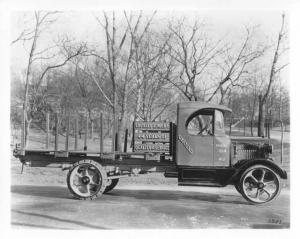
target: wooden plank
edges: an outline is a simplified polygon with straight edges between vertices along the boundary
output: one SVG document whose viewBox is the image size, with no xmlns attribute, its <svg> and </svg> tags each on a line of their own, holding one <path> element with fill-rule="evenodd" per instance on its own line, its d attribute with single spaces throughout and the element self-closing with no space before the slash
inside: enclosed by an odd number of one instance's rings
<svg viewBox="0 0 300 239">
<path fill-rule="evenodd" d="M 26 139 L 25 134 L 26 131 L 25 126 L 26 128 L 25 117 L 26 111 L 27 110 L 23 109 L 22 114 L 22 122 L 21 137 L 21 149 L 25 149 L 26 147 L 26 141 L 25 143 Z"/>
<path fill-rule="evenodd" d="M 134 138 L 135 134 L 135 124 L 133 121 L 132 126 L 132 135 L 131 146 L 129 146 L 133 149 L 134 148 L 135 136 Z"/>
<path fill-rule="evenodd" d="M 124 145 L 124 150 L 122 151 L 127 152 L 127 147 L 128 133 L 128 129 L 126 129 L 125 132 Z"/>
<path fill-rule="evenodd" d="M 50 118 L 50 114 L 48 113 L 46 113 L 46 149 L 50 148 L 49 147 L 49 130 Z"/>
<path fill-rule="evenodd" d="M 69 150 L 69 154 L 84 154 L 82 155 L 91 154 L 98 154 L 101 152 L 97 151 L 93 151 L 73 150 Z M 33 149 L 27 149 L 26 152 L 29 153 L 33 152 L 34 153 L 41 153 L 43 154 L 48 152 L 53 154 L 55 151 L 56 150 L 44 149 L 37 149 L 31 148 Z M 136 155 L 140 156 L 145 154 L 141 152 L 125 152 L 127 153 L 121 152 L 116 152 L 117 155 Z M 112 155 L 111 151 L 106 153 L 101 153 L 104 155 Z"/>
<path fill-rule="evenodd" d="M 111 152 L 114 152 L 115 150 L 115 146 L 116 148 L 115 143 L 116 129 L 116 118 L 114 114 L 113 117 L 113 125 L 112 140 L 112 145 Z"/>
<path fill-rule="evenodd" d="M 55 113 L 55 148 L 54 148 L 56 152 L 58 149 L 58 135 L 59 137 L 58 132 L 58 113 Z"/>
<path fill-rule="evenodd" d="M 119 148 L 118 145 L 119 145 L 118 142 L 118 132 L 116 132 L 115 137 L 115 151 L 119 151 L 118 148 Z"/>
<path fill-rule="evenodd" d="M 119 151 L 119 136 L 118 138 L 119 134 L 119 119 L 120 118 L 116 117 L 115 128 L 116 126 L 115 131 L 115 151 Z"/>
<path fill-rule="evenodd" d="M 88 130 L 88 116 L 86 116 L 85 132 L 84 141 L 84 150 L 87 150 L 87 144 Z"/>
<path fill-rule="evenodd" d="M 78 117 L 76 117 L 75 120 L 75 144 L 74 147 L 76 151 L 78 148 Z"/>
<path fill-rule="evenodd" d="M 68 114 L 66 121 L 66 136 L 65 147 L 65 151 L 68 151 L 69 147 L 69 140 L 70 124 L 70 114 Z"/>
<path fill-rule="evenodd" d="M 101 111 L 100 118 L 100 128 L 99 132 L 100 136 L 99 134 L 100 142 L 100 153 L 104 152 L 103 143 L 103 137 L 104 139 L 103 134 L 103 114 Z"/>
<path fill-rule="evenodd" d="M 91 121 L 91 130 L 90 139 L 94 138 L 93 137 L 94 129 L 94 123 L 95 122 Z"/>
</svg>

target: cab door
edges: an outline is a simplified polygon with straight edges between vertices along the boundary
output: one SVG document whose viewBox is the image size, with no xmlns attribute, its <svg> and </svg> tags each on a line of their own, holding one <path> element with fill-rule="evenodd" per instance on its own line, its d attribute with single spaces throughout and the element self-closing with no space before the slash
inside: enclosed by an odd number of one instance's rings
<svg viewBox="0 0 300 239">
<path fill-rule="evenodd" d="M 214 158 L 213 154 L 214 152 L 214 137 L 213 133 L 214 123 L 214 109 L 204 109 L 194 112 L 193 114 L 186 117 L 180 117 L 178 124 L 177 147 L 177 153 L 176 157 L 178 166 L 213 166 L 213 162 Z"/>
<path fill-rule="evenodd" d="M 229 136 L 225 134 L 225 130 L 223 113 L 219 110 L 215 110 L 215 116 L 214 135 L 215 133 L 214 142 L 214 160 L 213 165 L 216 166 L 223 166 L 225 167 L 230 165 L 230 140 Z"/>
</svg>

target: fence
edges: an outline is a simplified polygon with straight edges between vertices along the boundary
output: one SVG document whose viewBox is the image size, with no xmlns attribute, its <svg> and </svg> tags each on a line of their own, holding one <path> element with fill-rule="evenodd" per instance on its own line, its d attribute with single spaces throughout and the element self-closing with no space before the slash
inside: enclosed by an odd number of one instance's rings
<svg viewBox="0 0 300 239">
<path fill-rule="evenodd" d="M 108 132 L 110 131 L 110 126 L 114 124 L 111 121 L 111 120 L 105 123 L 104 114 L 100 113 L 98 117 L 91 119 L 86 115 L 82 114 L 73 114 L 45 113 L 40 117 L 33 119 L 30 128 L 45 132 L 45 138 L 42 139 L 46 149 L 53 149 L 56 151 L 62 150 L 59 147 L 59 141 L 60 137 L 65 137 L 64 147 L 64 151 L 68 152 L 71 146 L 70 143 L 70 136 L 73 136 L 72 140 L 74 145 L 73 148 L 76 151 L 88 151 L 88 139 L 99 139 L 99 144 L 97 148 L 101 154 L 104 152 L 104 139 L 107 134 L 110 134 L 104 132 L 108 127 Z M 111 139 L 111 152 L 117 151 L 118 140 L 117 133 L 113 132 Z M 22 128 L 21 147 L 25 149 L 25 118 L 23 114 Z M 124 133 L 124 152 L 127 152 L 128 132 L 127 128 Z M 79 143 L 80 139 L 83 140 L 83 147 L 81 148 Z M 51 139 L 54 135 L 54 145 L 51 145 Z M 116 124 L 115 128 L 118 128 L 117 122 Z"/>
<path fill-rule="evenodd" d="M 232 117 L 225 120 L 226 129 L 227 133 L 231 135 L 240 136 L 257 136 L 258 120 L 251 120 L 244 117 L 240 118 L 236 118 Z M 266 137 L 270 138 L 270 131 L 273 127 L 274 123 L 274 121 L 267 118 L 264 127 L 265 131 L 264 133 Z"/>
</svg>

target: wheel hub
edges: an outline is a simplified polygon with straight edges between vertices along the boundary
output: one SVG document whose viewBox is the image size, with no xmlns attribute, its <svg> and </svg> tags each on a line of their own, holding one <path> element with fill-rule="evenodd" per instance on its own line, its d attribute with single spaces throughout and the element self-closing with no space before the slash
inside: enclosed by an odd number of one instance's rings
<svg viewBox="0 0 300 239">
<path fill-rule="evenodd" d="M 258 189 L 263 189 L 264 187 L 264 183 L 258 183 L 257 187 L 258 185 Z"/>
<path fill-rule="evenodd" d="M 82 182 L 82 183 L 86 185 L 90 183 L 90 178 L 88 176 L 84 176 L 84 178 L 83 176 L 81 180 Z"/>
</svg>

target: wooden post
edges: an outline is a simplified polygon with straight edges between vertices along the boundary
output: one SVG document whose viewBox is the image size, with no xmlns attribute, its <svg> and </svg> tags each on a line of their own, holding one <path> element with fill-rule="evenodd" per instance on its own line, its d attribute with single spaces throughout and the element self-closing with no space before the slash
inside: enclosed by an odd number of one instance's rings
<svg viewBox="0 0 300 239">
<path fill-rule="evenodd" d="M 87 148 L 87 144 L 88 130 L 88 116 L 86 116 L 86 122 L 85 129 L 84 144 L 84 149 L 86 152 Z"/>
<path fill-rule="evenodd" d="M 69 138 L 70 124 L 70 114 L 68 114 L 66 121 L 66 136 L 65 147 L 65 151 L 68 151 L 69 145 Z"/>
<path fill-rule="evenodd" d="M 26 139 L 25 134 L 25 132 L 26 128 L 25 130 L 26 124 L 25 126 L 26 122 L 25 124 L 25 117 L 26 111 L 27 110 L 23 109 L 22 118 L 22 122 L 21 137 L 21 149 L 24 150 L 26 146 L 25 137 Z"/>
<path fill-rule="evenodd" d="M 80 115 L 80 130 L 79 135 L 81 140 L 82 136 L 82 132 L 84 127 L 83 124 L 83 117 L 84 116 Z"/>
<path fill-rule="evenodd" d="M 48 113 L 46 113 L 46 149 L 50 148 L 49 147 L 49 128 L 50 118 L 50 114 Z"/>
<path fill-rule="evenodd" d="M 113 120 L 112 131 L 112 146 L 111 150 L 114 154 L 115 148 L 115 138 L 116 134 L 115 136 L 116 132 L 116 123 L 115 116 L 113 116 Z M 113 154 L 113 159 L 115 159 L 114 155 Z"/>
<path fill-rule="evenodd" d="M 76 151 L 77 149 L 78 151 L 78 117 L 76 117 L 75 120 L 75 147 L 74 145 Z"/>
<path fill-rule="evenodd" d="M 58 113 L 56 113 L 55 116 L 55 151 L 59 150 L 58 149 Z"/>
<path fill-rule="evenodd" d="M 100 153 L 104 152 L 103 143 L 103 137 L 104 139 L 103 134 L 103 114 L 101 111 L 100 118 L 100 127 L 99 131 L 100 147 Z"/>
<path fill-rule="evenodd" d="M 133 150 L 134 152 L 134 145 L 135 137 L 134 139 L 135 133 L 135 122 L 133 122 L 132 125 L 132 138 L 130 146 Z"/>
<path fill-rule="evenodd" d="M 244 117 L 244 136 L 246 136 L 246 117 Z"/>
<path fill-rule="evenodd" d="M 280 120 L 281 126 L 281 154 L 280 152 L 281 158 L 280 156 L 281 167 L 283 164 L 283 152 L 284 148 L 282 147 L 284 147 L 283 142 L 283 135 L 284 137 L 283 131 L 284 125 L 283 127 L 283 122 L 284 121 Z"/>
<path fill-rule="evenodd" d="M 128 133 L 128 129 L 126 129 L 125 132 L 124 145 L 124 152 L 127 152 L 127 147 Z"/>
<path fill-rule="evenodd" d="M 115 128 L 115 151 L 119 151 L 119 137 L 118 139 L 119 133 L 118 131 L 119 127 L 119 119 L 120 118 L 116 117 Z"/>
<path fill-rule="evenodd" d="M 118 133 L 116 133 L 115 136 L 115 151 L 118 151 Z"/>
<path fill-rule="evenodd" d="M 229 135 L 231 135 L 232 125 L 233 117 L 231 117 L 230 120 L 230 128 Z"/>
<path fill-rule="evenodd" d="M 94 124 L 92 120 L 91 122 L 91 130 L 90 139 L 94 138 L 93 137 L 94 128 Z"/>
</svg>

